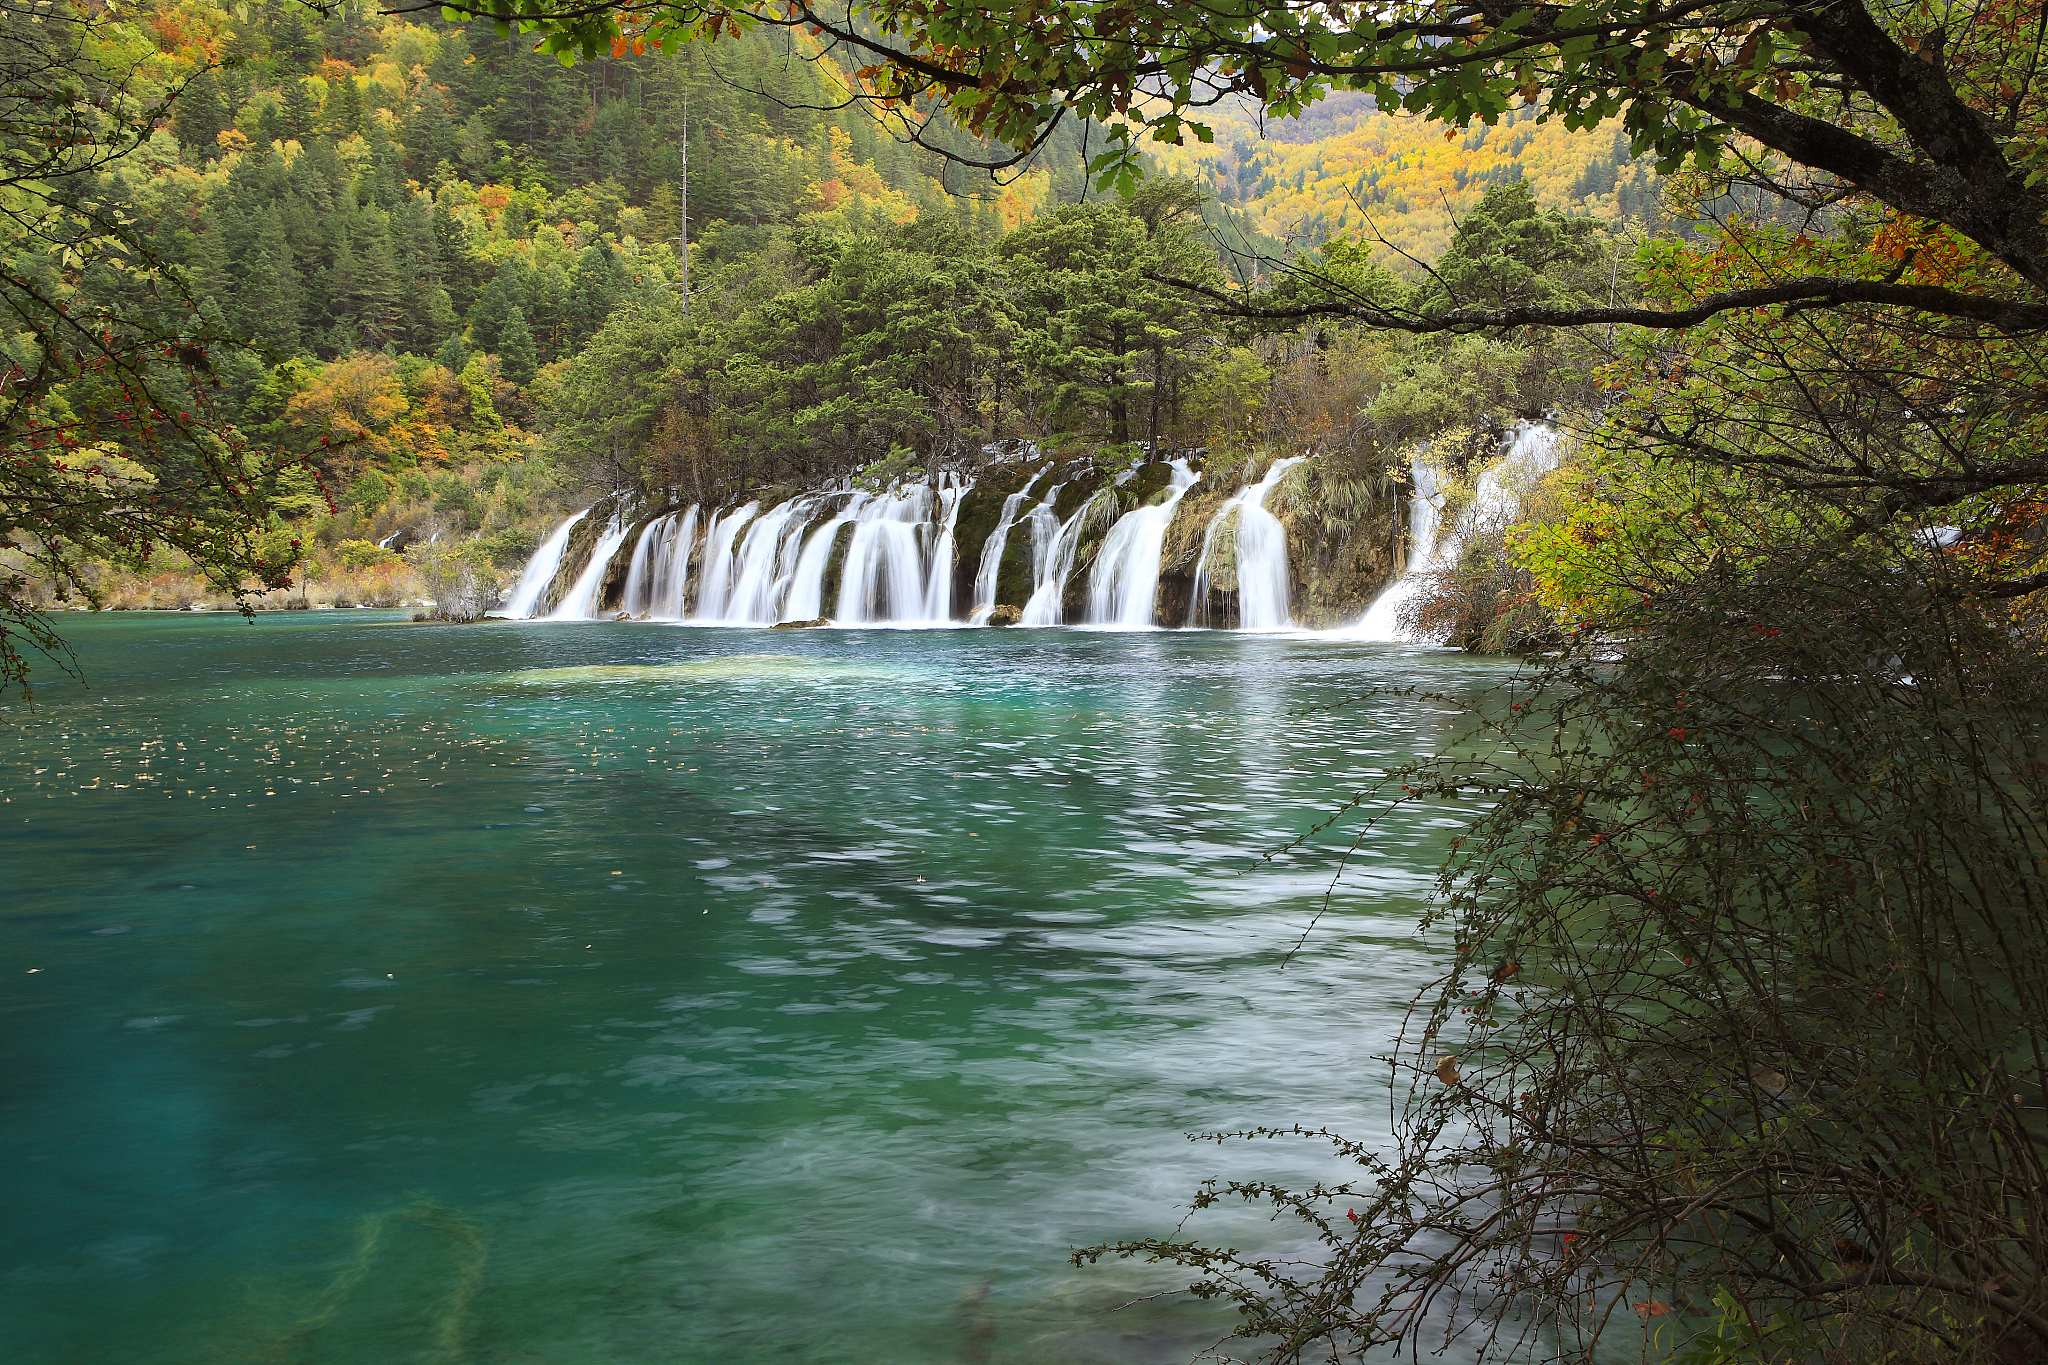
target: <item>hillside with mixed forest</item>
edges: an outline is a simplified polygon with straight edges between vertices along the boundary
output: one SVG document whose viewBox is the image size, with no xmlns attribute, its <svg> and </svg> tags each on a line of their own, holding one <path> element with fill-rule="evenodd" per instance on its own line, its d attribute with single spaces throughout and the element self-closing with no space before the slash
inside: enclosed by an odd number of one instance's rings
<svg viewBox="0 0 2048 1365">
<path fill-rule="evenodd" d="M 1201 158 L 1163 147 L 1150 182 L 1129 200 L 1092 183 L 1084 169 L 1104 130 L 1069 121 L 1027 163 L 994 177 L 967 164 L 992 152 L 947 121 L 848 99 L 854 80 L 836 54 L 780 32 L 565 66 L 521 40 L 427 16 L 395 21 L 360 3 L 323 13 L 286 0 L 228 9 L 182 0 L 113 16 L 96 57 L 169 100 L 146 140 L 98 173 L 94 192 L 133 222 L 154 265 L 187 287 L 207 327 L 253 344 L 214 351 L 226 419 L 243 439 L 307 470 L 275 504 L 270 548 L 304 563 L 268 605 L 400 601 L 419 594 L 423 546 L 494 582 L 515 571 L 563 508 L 619 486 L 687 490 L 695 498 L 971 461 L 988 442 L 1028 439 L 1068 454 L 1150 447 L 1337 448 L 1349 475 L 1381 479 L 1420 428 L 1401 386 L 1442 379 L 1439 347 L 1379 346 L 1372 366 L 1345 349 L 1237 332 L 1157 273 L 1222 287 L 1273 282 L 1289 259 L 1381 262 L 1413 278 L 1402 252 L 1439 255 L 1487 187 L 1520 182 L 1616 225 L 1652 194 L 1639 169 L 1617 172 L 1611 137 L 1514 123 L 1448 144 L 1411 122 L 1344 105 L 1297 129 L 1232 122 Z M 111 606 L 225 604 L 223 593 L 166 549 L 138 559 L 109 554 L 79 566 L 86 591 Z M 1454 412 L 1435 400 L 1423 425 L 1499 424 L 1556 396 L 1527 365 L 1488 356 Z M 141 296 L 143 272 L 68 275 L 55 257 L 41 263 L 65 289 Z M 1385 390 L 1404 412 L 1363 426 L 1357 413 Z M 47 606 L 71 595 L 63 576 L 38 575 Z M 22 235 L 7 250 L 32 259 L 40 248 Z"/>
</svg>

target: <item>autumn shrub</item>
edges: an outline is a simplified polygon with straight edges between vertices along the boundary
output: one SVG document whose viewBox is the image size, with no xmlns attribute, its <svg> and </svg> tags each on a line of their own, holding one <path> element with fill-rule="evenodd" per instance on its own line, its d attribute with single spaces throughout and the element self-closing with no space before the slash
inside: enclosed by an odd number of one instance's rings
<svg viewBox="0 0 2048 1365">
<path fill-rule="evenodd" d="M 399 556 L 371 541 L 363 540 L 343 540 L 337 547 L 339 558 L 343 567 L 352 570 L 361 569 L 397 562 Z"/>
</svg>

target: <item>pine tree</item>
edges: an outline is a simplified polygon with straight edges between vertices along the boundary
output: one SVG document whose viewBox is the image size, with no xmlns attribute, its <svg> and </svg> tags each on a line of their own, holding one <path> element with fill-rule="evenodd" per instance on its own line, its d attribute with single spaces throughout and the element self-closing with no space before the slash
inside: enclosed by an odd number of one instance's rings
<svg viewBox="0 0 2048 1365">
<path fill-rule="evenodd" d="M 625 292 L 629 283 L 625 270 L 608 244 L 602 241 L 580 253 L 565 309 L 566 345 L 569 350 L 580 349 L 604 322 Z"/>
<path fill-rule="evenodd" d="M 285 121 L 290 137 L 303 142 L 314 133 L 317 123 L 317 110 L 302 79 L 292 78 L 285 81 L 283 93 L 283 105 Z"/>
<path fill-rule="evenodd" d="M 329 135 L 338 142 L 361 131 L 363 124 L 363 105 L 361 93 L 352 76 L 342 76 L 331 89 L 323 110 Z"/>
<path fill-rule="evenodd" d="M 458 157 L 456 125 L 449 116 L 440 91 L 429 84 L 422 91 L 402 130 L 405 166 L 415 180 L 425 183 L 443 161 L 452 162 Z"/>
<path fill-rule="evenodd" d="M 412 194 L 392 216 L 391 231 L 403 281 L 404 337 L 409 348 L 421 354 L 433 349 L 455 327 L 457 319 L 448 290 L 444 287 L 433 211 L 425 194 Z"/>
<path fill-rule="evenodd" d="M 474 301 L 480 280 L 477 262 L 473 253 L 467 227 L 454 213 L 444 197 L 437 199 L 433 212 L 433 226 L 438 258 L 441 264 L 443 284 L 449 291 L 452 305 L 458 313 L 465 312 Z"/>
<path fill-rule="evenodd" d="M 350 236 L 355 250 L 357 273 L 349 293 L 357 328 L 368 345 L 381 346 L 399 337 L 405 313 L 400 299 L 404 288 L 384 214 L 365 209 L 351 227 Z"/>
<path fill-rule="evenodd" d="M 366 119 L 364 136 L 370 151 L 367 185 L 369 196 L 379 208 L 389 209 L 399 204 L 406 193 L 405 178 L 398 149 L 379 119 Z"/>
<path fill-rule="evenodd" d="M 504 377 L 514 383 L 523 386 L 531 382 L 538 368 L 538 356 L 522 310 L 515 307 L 510 309 L 500 335 L 498 353 Z"/>
<path fill-rule="evenodd" d="M 287 6 L 284 16 L 273 28 L 271 47 L 272 60 L 285 71 L 296 74 L 308 71 L 320 55 L 319 39 L 305 17 L 303 6 Z"/>
<path fill-rule="evenodd" d="M 301 292 L 299 279 L 279 208 L 274 203 L 261 211 L 249 252 L 245 258 L 237 296 L 241 314 L 236 320 L 249 337 L 282 357 L 295 353 L 300 347 Z"/>
<path fill-rule="evenodd" d="M 180 142 L 201 161 L 210 161 L 219 155 L 218 134 L 232 125 L 232 110 L 223 97 L 219 80 L 212 70 L 202 70 L 188 82 L 175 104 L 174 126 Z"/>
<path fill-rule="evenodd" d="M 469 315 L 474 344 L 484 352 L 502 351 L 501 335 L 513 311 L 523 312 L 526 299 L 525 291 L 514 262 L 508 260 L 478 298 Z"/>
</svg>

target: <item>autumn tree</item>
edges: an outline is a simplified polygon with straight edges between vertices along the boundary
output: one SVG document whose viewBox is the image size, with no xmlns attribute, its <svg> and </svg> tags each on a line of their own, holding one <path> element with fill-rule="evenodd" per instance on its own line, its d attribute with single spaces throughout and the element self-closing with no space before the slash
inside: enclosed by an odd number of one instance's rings
<svg viewBox="0 0 2048 1365">
<path fill-rule="evenodd" d="M 153 255 L 111 172 L 169 116 L 177 89 L 158 95 L 143 80 L 130 38 L 109 12 L 54 0 L 0 0 L 0 382 L 0 542 L 13 552 L 13 564 L 0 570 L 0 681 L 26 686 L 24 646 L 61 656 L 62 642 L 31 596 L 26 567 L 43 580 L 92 600 L 87 558 L 142 565 L 165 549 L 182 555 L 230 595 L 283 584 L 298 554 L 288 535 L 273 535 L 276 500 L 312 489 L 304 469 L 253 449 L 229 419 L 219 372 L 239 343 Z"/>
</svg>

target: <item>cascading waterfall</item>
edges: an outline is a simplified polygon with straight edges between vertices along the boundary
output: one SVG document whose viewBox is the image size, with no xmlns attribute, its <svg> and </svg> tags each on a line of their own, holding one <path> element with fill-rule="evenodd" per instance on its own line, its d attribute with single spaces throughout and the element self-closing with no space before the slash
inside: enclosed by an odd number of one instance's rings
<svg viewBox="0 0 2048 1365">
<path fill-rule="evenodd" d="M 1058 498 L 1066 485 L 1062 482 L 1050 488 L 1041 502 L 1029 514 L 1032 536 L 1032 582 L 1035 589 L 1043 580 L 1051 552 L 1062 526 L 1055 511 Z"/>
<path fill-rule="evenodd" d="M 862 491 L 854 491 L 840 510 L 807 536 L 799 555 L 784 610 L 786 620 L 807 621 L 823 618 L 823 581 L 833 545 L 841 529 L 854 521 L 872 495 Z"/>
<path fill-rule="evenodd" d="M 615 516 L 595 546 L 587 565 L 555 609 L 545 619 L 552 621 L 586 621 L 594 619 L 598 596 L 606 569 L 630 530 L 623 517 Z"/>
<path fill-rule="evenodd" d="M 770 624 L 780 619 L 779 599 L 794 571 L 803 530 L 817 501 L 810 498 L 795 498 L 776 507 L 751 522 L 737 555 L 738 571 L 719 619 L 729 623 Z M 709 612 L 700 608 L 699 619 L 711 619 Z"/>
<path fill-rule="evenodd" d="M 925 609 L 926 585 L 919 530 L 929 520 L 934 490 L 919 484 L 906 490 L 893 489 L 865 504 L 857 515 L 844 561 L 835 617 L 843 625 L 912 622 Z"/>
<path fill-rule="evenodd" d="M 669 517 L 665 516 L 650 521 L 643 529 L 629 563 L 626 581 L 622 590 L 620 608 L 629 615 L 638 616 L 645 614 L 649 597 L 650 565 L 668 526 Z"/>
<path fill-rule="evenodd" d="M 753 517 L 759 506 L 758 502 L 750 502 L 725 514 L 714 514 L 707 528 L 705 549 L 696 610 L 690 619 L 702 621 L 720 621 L 724 619 L 734 568 L 733 544 L 740 531 Z"/>
<path fill-rule="evenodd" d="M 997 524 L 984 544 L 974 585 L 974 596 L 969 617 L 970 624 L 980 625 L 986 622 L 994 607 L 1001 562 L 1020 507 L 1038 480 L 1051 470 L 1049 466 L 1033 475 L 1018 492 L 1007 495 L 1001 508 Z"/>
<path fill-rule="evenodd" d="M 529 561 L 505 606 L 503 615 L 510 619 L 525 620 L 533 617 L 544 593 L 558 571 L 570 537 L 575 528 L 590 512 L 586 509 L 568 518 L 547 537 Z"/>
<path fill-rule="evenodd" d="M 695 543 L 699 512 L 698 506 L 693 504 L 679 515 L 673 514 L 663 519 L 669 529 L 654 557 L 650 572 L 652 590 L 646 613 L 652 620 L 682 620 L 687 600 L 688 572 L 691 553 Z"/>
<path fill-rule="evenodd" d="M 939 497 L 944 510 L 941 528 L 929 553 L 923 604 L 923 617 L 926 622 L 937 624 L 949 623 L 952 618 L 952 600 L 955 530 L 961 505 L 973 485 L 972 480 L 962 480 L 949 475 L 940 475 L 942 486 Z"/>
<path fill-rule="evenodd" d="M 1065 590 L 1077 550 L 1082 527 L 1095 501 L 1091 497 L 1063 523 L 1054 522 L 1051 505 L 1056 488 L 1039 510 L 1046 513 L 1044 520 L 1053 523 L 1057 529 L 1046 542 L 1042 551 L 1034 544 L 1034 592 L 1023 609 L 1020 624 L 1024 626 L 1058 625 L 1062 622 Z M 1034 512 L 1034 532 L 1042 524 Z"/>
<path fill-rule="evenodd" d="M 1136 628 L 1153 626 L 1164 537 L 1176 506 L 1200 476 L 1192 471 L 1184 459 L 1170 461 L 1171 477 L 1168 496 L 1159 503 L 1134 509 L 1116 522 L 1101 546 L 1091 572 L 1087 624 Z"/>
<path fill-rule="evenodd" d="M 1412 642 L 1414 637 L 1399 624 L 1400 611 L 1421 592 L 1430 573 L 1457 563 L 1468 528 L 1490 518 L 1513 515 L 1523 485 L 1556 466 L 1563 454 L 1557 431 L 1547 426 L 1530 422 L 1517 428 L 1500 459 L 1484 471 L 1475 484 L 1473 500 L 1451 528 L 1440 527 L 1442 499 L 1435 471 L 1419 460 L 1411 467 L 1415 493 L 1411 499 L 1411 554 L 1406 572 L 1375 601 L 1357 624 L 1336 633 L 1344 638 L 1384 642 Z"/>
<path fill-rule="evenodd" d="M 553 529 L 522 573 L 503 614 L 520 619 L 591 620 L 614 560 L 625 565 L 620 610 L 634 618 L 711 625 L 766 625 L 834 619 L 841 625 L 944 625 L 955 621 L 956 541 L 972 480 L 944 472 L 925 483 L 893 486 L 884 493 L 847 489 L 812 491 L 764 509 L 758 500 L 723 510 L 693 506 L 649 519 L 625 554 L 633 523 L 616 515 L 573 569 L 576 581 L 554 602 L 548 589 L 565 576 L 567 548 L 591 511 L 578 512 Z M 1045 487 L 1054 468 L 1048 463 L 1006 496 L 977 555 L 971 600 L 956 605 L 972 624 L 986 624 L 993 610 L 1003 564 L 1020 522 L 1030 524 L 1030 595 L 1020 615 L 1024 626 L 1060 625 L 1079 552 L 1115 511 L 1110 489 L 1098 489 L 1068 518 L 1056 512 L 1068 483 Z M 1289 627 L 1292 586 L 1284 529 L 1265 503 L 1300 457 L 1273 462 L 1258 481 L 1237 490 L 1207 522 L 1194 572 L 1188 626 L 1207 625 L 1214 580 L 1234 564 L 1239 628 L 1269 631 Z M 1082 622 L 1092 627 L 1140 629 L 1154 626 L 1164 539 L 1180 504 L 1200 476 L 1185 460 L 1174 460 L 1164 497 L 1114 520 L 1094 552 Z M 1395 620 L 1428 571 L 1454 559 L 1470 523 L 1438 528 L 1440 499 L 1429 467 L 1417 465 L 1412 523 L 1415 548 L 1410 572 L 1337 638 L 1399 640 Z M 1557 463 L 1555 435 L 1534 425 L 1519 429 L 1498 462 L 1481 476 L 1469 518 L 1509 513 L 1518 482 Z"/>
<path fill-rule="evenodd" d="M 649 521 L 634 549 L 620 601 L 620 609 L 637 619 L 680 620 L 686 587 L 689 552 L 694 542 L 698 508 L 694 505 L 680 513 L 669 513 Z"/>
<path fill-rule="evenodd" d="M 1237 518 L 1234 539 L 1234 566 L 1238 589 L 1239 628 L 1249 630 L 1281 629 L 1291 624 L 1291 587 L 1284 530 L 1279 521 L 1263 504 L 1285 472 L 1305 459 L 1298 456 L 1275 461 L 1258 483 L 1246 487 L 1226 502 L 1209 521 L 1194 576 L 1187 625 L 1207 627 L 1211 579 L 1209 568 L 1219 536 L 1233 515 Z"/>
</svg>

